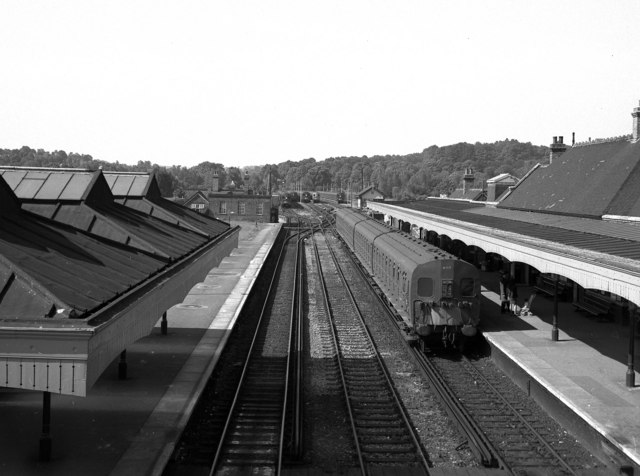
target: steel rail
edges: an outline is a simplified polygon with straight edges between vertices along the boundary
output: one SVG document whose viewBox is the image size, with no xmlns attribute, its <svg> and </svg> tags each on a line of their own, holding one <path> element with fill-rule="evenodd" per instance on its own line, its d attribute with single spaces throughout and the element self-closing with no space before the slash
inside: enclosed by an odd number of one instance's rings
<svg viewBox="0 0 640 476">
<path fill-rule="evenodd" d="M 385 378 L 386 382 L 405 425 L 410 434 L 419 459 L 422 464 L 424 469 L 428 472 L 429 464 L 428 460 L 424 453 L 423 449 L 401 401 L 387 369 L 377 349 L 376 345 L 353 294 L 351 287 L 346 279 L 333 249 L 327 240 L 329 250 L 339 274 L 345 286 L 345 288 L 359 320 L 371 346 L 375 350 L 374 354 Z"/>
<path fill-rule="evenodd" d="M 564 459 L 540 434 L 517 410 L 495 387 L 473 364 L 464 356 L 463 357 L 469 368 L 473 368 L 475 376 L 479 377 L 500 399 L 520 421 L 535 437 L 563 467 L 568 472 L 573 475 L 577 474 Z"/>
<path fill-rule="evenodd" d="M 467 437 L 472 451 L 484 466 L 508 468 L 495 448 L 489 441 L 475 421 L 461 404 L 436 370 L 421 352 L 410 345 L 405 339 L 394 312 L 378 293 L 372 290 L 378 303 L 385 309 L 388 317 L 394 324 L 397 331 L 401 336 L 414 357 L 418 366 L 433 385 L 448 414 L 453 418 L 461 432 Z M 360 275 L 366 282 L 370 283 L 369 277 L 364 271 L 352 252 L 348 253 L 348 255 Z M 334 234 L 343 242 L 342 238 L 336 232 Z"/>
<path fill-rule="evenodd" d="M 500 456 L 498 452 L 483 432 L 465 407 L 461 403 L 442 376 L 429 360 L 427 356 L 418 349 L 413 348 L 412 351 L 415 358 L 418 362 L 420 368 L 431 383 L 433 387 L 451 418 L 456 422 L 459 429 L 468 439 L 472 451 L 484 466 L 489 467 L 498 467 L 509 470 L 507 465 Z"/>
<path fill-rule="evenodd" d="M 249 367 L 250 362 L 253 357 L 255 346 L 260 334 L 263 320 L 269 300 L 276 282 L 276 278 L 283 263 L 284 251 L 289 241 L 295 238 L 299 238 L 297 232 L 283 240 L 283 244 L 279 252 L 276 269 L 272 277 L 267 290 L 265 301 L 262 306 L 254 335 L 244 363 L 243 368 L 233 400 L 231 404 L 213 461 L 210 467 L 209 476 L 214 476 L 223 450 L 232 419 L 240 397 L 243 385 L 245 381 Z M 278 457 L 278 467 L 279 469 L 281 457 Z"/>
<path fill-rule="evenodd" d="M 349 415 L 353 438 L 362 475 L 366 476 L 367 473 L 360 445 L 355 422 L 355 417 L 348 393 L 345 373 L 340 356 L 340 351 L 329 299 L 326 282 L 322 270 L 317 244 L 315 238 L 315 234 L 312 235 L 314 253 L 316 260 L 316 266 L 318 270 L 319 279 L 321 286 L 324 304 L 331 326 L 329 326 L 331 330 L 336 357 L 347 409 Z"/>
</svg>

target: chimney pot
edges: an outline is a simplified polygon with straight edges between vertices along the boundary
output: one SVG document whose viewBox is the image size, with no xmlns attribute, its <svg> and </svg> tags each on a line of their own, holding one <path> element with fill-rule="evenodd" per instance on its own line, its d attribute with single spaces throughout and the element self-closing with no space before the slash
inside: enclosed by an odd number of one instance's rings
<svg viewBox="0 0 640 476">
<path fill-rule="evenodd" d="M 557 136 L 553 136 L 553 143 L 557 143 Z"/>
<path fill-rule="evenodd" d="M 559 136 L 559 143 L 562 144 L 563 144 L 563 136 Z"/>
</svg>

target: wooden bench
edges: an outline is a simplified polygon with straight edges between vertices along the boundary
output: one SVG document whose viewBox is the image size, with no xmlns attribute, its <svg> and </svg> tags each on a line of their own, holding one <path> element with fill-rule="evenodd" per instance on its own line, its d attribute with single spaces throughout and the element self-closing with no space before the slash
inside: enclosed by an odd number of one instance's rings
<svg viewBox="0 0 640 476">
<path fill-rule="evenodd" d="M 553 297 L 555 293 L 555 278 L 547 275 L 540 275 L 535 286 L 534 285 L 535 289 L 548 296 Z M 558 296 L 564 298 L 566 294 L 567 288 L 565 281 L 558 281 L 558 285 L 557 292 Z"/>
<path fill-rule="evenodd" d="M 585 311 L 595 316 L 608 316 L 611 308 L 611 300 L 607 297 L 600 294 L 585 292 L 579 300 L 573 303 L 573 304 L 577 309 Z"/>
</svg>

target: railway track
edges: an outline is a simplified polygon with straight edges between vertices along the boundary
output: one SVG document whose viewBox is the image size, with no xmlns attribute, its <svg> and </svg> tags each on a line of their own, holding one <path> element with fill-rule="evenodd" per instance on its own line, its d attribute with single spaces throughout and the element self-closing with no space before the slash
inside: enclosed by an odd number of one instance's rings
<svg viewBox="0 0 640 476">
<path fill-rule="evenodd" d="M 316 241 L 314 233 L 314 247 L 323 289 L 325 308 L 330 316 L 332 340 L 334 346 L 347 409 L 351 423 L 355 451 L 362 474 L 368 474 L 373 466 L 399 466 L 428 468 L 428 462 L 393 386 L 391 380 L 360 315 L 359 310 L 329 244 L 321 234 Z"/>
<path fill-rule="evenodd" d="M 413 346 L 411 352 L 451 417 L 467 440 L 469 446 L 480 463 L 486 467 L 498 467 L 513 474 L 529 474 L 536 471 L 547 472 L 551 474 L 577 474 L 582 468 L 589 467 L 592 460 L 588 453 L 568 435 L 559 438 L 558 434 L 564 432 L 549 417 L 502 373 L 486 359 L 480 359 L 476 365 L 465 357 L 453 358 L 434 355 L 429 357 Z M 352 254 L 342 253 L 341 262 L 350 282 L 372 282 Z M 402 320 L 377 293 L 370 292 L 370 296 L 378 296 L 377 303 L 387 310 L 388 317 L 402 335 L 404 326 Z M 361 306 L 367 309 L 367 314 L 375 314 L 370 303 L 363 302 Z"/>
<path fill-rule="evenodd" d="M 519 390 L 505 384 L 505 375 L 494 372 L 485 372 L 465 356 L 429 356 L 416 351 L 416 355 L 430 374 L 441 381 L 441 385 L 461 404 L 459 410 L 481 433 L 486 442 L 484 461 L 486 466 L 499 466 L 515 474 L 528 474 L 535 471 L 551 474 L 577 474 L 582 466 L 583 455 L 576 454 L 572 445 L 558 446 L 555 431 L 547 425 L 548 419 L 541 411 L 535 411 L 529 404 L 524 404 Z"/>
<path fill-rule="evenodd" d="M 298 449 L 293 447 L 301 440 L 295 433 L 299 430 L 300 392 L 300 362 L 291 360 L 300 356 L 301 349 L 296 348 L 300 340 L 297 334 L 301 331 L 299 323 L 300 279 L 279 279 L 270 294 L 271 309 L 269 313 L 263 313 L 253 338 L 240 379 L 211 467 L 209 474 L 226 474 L 249 468 L 253 471 L 259 469 L 268 474 L 280 474 L 286 446 L 291 453 L 299 453 Z M 281 272 L 293 272 L 296 277 L 302 272 L 299 234 L 298 234 L 285 248 L 280 266 Z M 288 410 L 292 406 L 292 414 L 287 422 Z"/>
</svg>

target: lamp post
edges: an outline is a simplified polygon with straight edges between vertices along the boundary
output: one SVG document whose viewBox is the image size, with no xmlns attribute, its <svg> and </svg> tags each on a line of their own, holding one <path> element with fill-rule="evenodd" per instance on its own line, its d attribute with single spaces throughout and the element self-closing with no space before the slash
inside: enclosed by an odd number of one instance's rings
<svg viewBox="0 0 640 476">
<path fill-rule="evenodd" d="M 635 344 L 636 313 L 627 311 L 629 314 L 629 332 L 628 359 L 628 363 L 626 375 L 626 387 L 635 387 L 635 372 L 634 368 Z"/>
<path fill-rule="evenodd" d="M 552 341 L 558 341 L 558 333 L 559 335 L 558 326 L 558 277 L 556 274 L 554 285 L 554 306 L 553 310 L 552 333 L 551 335 Z"/>
</svg>

